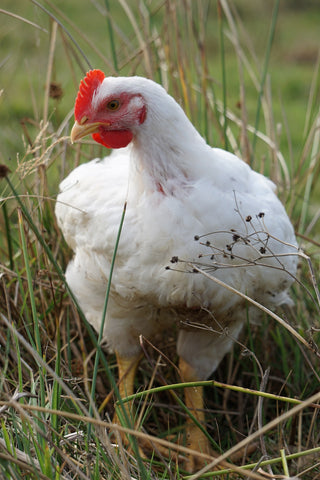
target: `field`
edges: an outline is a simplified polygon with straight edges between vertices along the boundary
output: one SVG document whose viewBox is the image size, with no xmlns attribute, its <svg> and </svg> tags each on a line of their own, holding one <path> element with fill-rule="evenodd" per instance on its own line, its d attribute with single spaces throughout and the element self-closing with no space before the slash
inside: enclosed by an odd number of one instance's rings
<svg viewBox="0 0 320 480">
<path fill-rule="evenodd" d="M 253 478 L 262 480 L 280 478 L 320 479 L 319 362 L 320 314 L 319 273 L 320 234 L 319 155 L 320 149 L 319 8 L 317 0 L 258 1 L 196 0 L 95 0 L 89 1 L 2 0 L 0 12 L 1 77 L 0 92 L 0 411 L 0 479 L 156 479 Z M 177 451 L 183 456 L 185 411 L 179 377 L 173 365 L 177 363 L 174 331 L 155 347 L 145 339 L 145 355 L 137 375 L 136 418 L 123 420 L 132 449 L 126 449 L 111 422 L 115 402 L 122 406 L 118 395 L 115 357 L 105 353 L 65 282 L 63 273 L 72 254 L 61 235 L 53 213 L 60 181 L 76 166 L 108 152 L 91 141 L 71 145 L 69 137 L 73 121 L 73 105 L 80 80 L 90 68 L 99 68 L 109 75 L 143 75 L 160 82 L 179 103 L 207 142 L 235 153 L 256 170 L 272 178 L 294 226 L 301 250 L 297 277 L 291 292 L 294 306 L 263 317 L 262 325 L 247 324 L 240 341 L 205 386 L 207 430 L 215 447 L 230 464 L 220 473 L 209 467 L 189 475 L 177 459 Z M 168 444 L 173 455 L 142 455 L 136 443 L 151 434 L 156 449 Z M 231 467 L 230 454 L 234 451 L 243 454 Z"/>
</svg>

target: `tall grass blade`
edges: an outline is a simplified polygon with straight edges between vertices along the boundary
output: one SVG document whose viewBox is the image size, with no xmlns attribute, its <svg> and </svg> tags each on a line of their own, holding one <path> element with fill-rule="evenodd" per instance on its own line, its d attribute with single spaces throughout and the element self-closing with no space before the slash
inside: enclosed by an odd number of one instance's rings
<svg viewBox="0 0 320 480">
<path fill-rule="evenodd" d="M 9 264 L 11 271 L 12 269 L 13 272 L 14 268 L 13 249 L 11 232 L 10 223 L 7 210 L 6 202 L 3 202 L 2 207 L 3 214 L 5 225 L 5 229 L 7 241 L 8 250 Z"/>
<path fill-rule="evenodd" d="M 299 227 L 299 231 L 303 234 L 305 231 L 306 225 L 308 218 L 308 213 L 310 205 L 310 199 L 312 190 L 312 186 L 314 181 L 315 170 L 317 163 L 319 160 L 320 134 L 320 111 L 319 109 L 315 122 L 314 137 L 310 154 L 309 171 L 306 181 L 303 200 L 302 207 L 301 217 Z"/>
<path fill-rule="evenodd" d="M 271 50 L 274 38 L 275 31 L 278 15 L 280 0 L 275 0 L 272 17 L 270 31 L 267 44 L 260 84 L 260 88 L 258 98 L 257 108 L 255 122 L 254 130 L 254 134 L 252 142 L 252 156 L 254 156 L 256 147 L 257 137 L 257 133 L 259 129 L 260 117 L 262 103 L 262 99 L 266 80 L 268 72 L 268 68 Z"/>
<path fill-rule="evenodd" d="M 105 4 L 107 12 L 107 24 L 111 51 L 114 67 L 116 74 L 119 70 L 117 56 L 115 44 L 113 27 L 111 19 L 111 13 L 110 9 L 109 0 L 105 0 Z"/>
<path fill-rule="evenodd" d="M 28 289 L 31 306 L 33 321 L 35 337 L 35 341 L 38 354 L 42 357 L 42 350 L 40 334 L 38 319 L 38 315 L 36 305 L 34 294 L 33 285 L 32 274 L 30 268 L 30 260 L 28 256 L 26 239 L 24 229 L 23 221 L 21 211 L 19 208 L 18 213 L 18 218 L 23 255 L 24 255 L 25 267 L 27 277 Z"/>
<path fill-rule="evenodd" d="M 60 372 L 61 364 L 61 345 L 60 326 L 57 321 L 56 342 L 56 354 L 55 369 L 55 373 L 57 377 L 61 377 L 61 370 Z M 51 404 L 53 410 L 59 410 L 60 408 L 61 389 L 61 385 L 54 379 L 52 390 L 52 399 Z M 52 431 L 55 432 L 59 430 L 59 417 L 53 413 L 51 416 L 51 421 Z M 59 440 L 57 435 L 53 432 L 53 436 L 58 444 Z"/>
<path fill-rule="evenodd" d="M 126 208 L 127 204 L 125 203 L 123 207 L 122 215 L 120 221 L 115 245 L 112 258 L 107 287 L 100 329 L 97 343 L 100 345 L 103 336 L 108 304 L 111 286 L 112 284 L 112 278 L 121 234 L 126 212 Z M 118 399 L 121 409 L 127 425 L 129 428 L 133 428 L 121 398 L 119 391 L 112 374 L 109 368 L 107 368 L 107 374 Z M 129 440 L 134 452 L 140 468 L 140 472 L 144 480 L 148 478 L 147 472 L 142 461 L 137 440 L 134 436 L 129 436 Z M 92 403 L 90 403 L 89 413 L 92 414 L 92 406 L 94 402 L 98 370 L 100 355 L 99 350 L 97 350 L 95 358 L 92 380 L 92 384 L 91 393 Z M 90 441 L 91 429 L 91 424 L 88 425 L 88 442 Z"/>
<path fill-rule="evenodd" d="M 122 230 L 123 225 L 126 211 L 126 204 L 125 202 L 123 209 L 118 230 L 116 241 L 112 258 L 107 287 L 101 322 L 98 339 L 98 344 L 100 344 L 103 337 L 105 323 L 109 298 L 112 281 L 113 272 L 116 258 L 117 252 Z M 94 399 L 95 395 L 96 384 L 98 369 L 99 362 L 100 358 L 99 351 L 97 351 L 95 358 L 94 368 L 93 373 L 91 393 L 92 399 Z M 113 377 L 110 372 L 110 376 Z"/>
<path fill-rule="evenodd" d="M 53 19 L 66 34 L 70 39 L 82 56 L 86 62 L 89 68 L 91 69 L 93 68 L 88 58 L 78 43 L 73 37 L 69 31 L 65 27 L 58 19 L 58 18 L 36 0 L 31 0 L 31 2 L 35 4 L 35 5 L 46 13 L 49 17 Z"/>
<path fill-rule="evenodd" d="M 229 145 L 227 130 L 228 132 L 227 111 L 227 81 L 226 74 L 225 57 L 224 34 L 222 9 L 219 0 L 218 1 L 218 8 L 219 30 L 220 45 L 221 63 L 222 78 L 223 106 L 223 125 L 224 147 L 228 151 L 228 143 Z"/>
</svg>

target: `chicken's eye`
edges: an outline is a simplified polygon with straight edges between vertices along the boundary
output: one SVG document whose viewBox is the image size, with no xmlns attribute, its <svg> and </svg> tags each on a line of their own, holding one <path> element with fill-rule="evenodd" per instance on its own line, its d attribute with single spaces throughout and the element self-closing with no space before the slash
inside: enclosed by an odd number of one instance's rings
<svg viewBox="0 0 320 480">
<path fill-rule="evenodd" d="M 110 101 L 109 101 L 106 106 L 106 107 L 108 110 L 113 111 L 117 110 L 119 108 L 120 104 L 119 100 L 115 99 L 114 99 Z"/>
</svg>

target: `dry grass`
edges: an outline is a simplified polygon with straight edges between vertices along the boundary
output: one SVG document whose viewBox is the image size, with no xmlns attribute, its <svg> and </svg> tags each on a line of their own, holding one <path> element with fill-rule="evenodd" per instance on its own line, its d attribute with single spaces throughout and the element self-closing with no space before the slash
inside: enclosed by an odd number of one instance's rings
<svg viewBox="0 0 320 480">
<path fill-rule="evenodd" d="M 317 288 L 319 261 L 319 211 L 317 187 L 320 131 L 318 62 L 308 89 L 308 105 L 303 117 L 298 139 L 294 135 L 283 104 L 281 125 L 275 119 L 275 110 L 280 107 L 273 97 L 272 71 L 269 62 L 275 24 L 281 13 L 262 6 L 270 28 L 266 31 L 264 55 L 255 53 L 255 37 L 233 4 L 223 0 L 213 6 L 206 2 L 140 2 L 140 9 L 134 3 L 120 0 L 116 12 L 112 2 L 91 5 L 90 15 L 104 17 L 105 27 L 102 38 L 110 47 L 103 52 L 97 48 L 94 27 L 88 35 L 62 5 L 60 9 L 50 2 L 42 3 L 51 14 L 35 6 L 41 31 L 47 29 L 47 41 L 40 43 L 44 92 L 34 91 L 33 77 L 22 79 L 30 84 L 29 104 L 33 113 L 21 122 L 24 141 L 16 161 L 3 160 L 11 170 L 2 169 L 0 296 L 0 478 L 87 479 L 152 479 L 207 478 L 204 470 L 188 478 L 175 459 L 187 452 L 183 445 L 183 423 L 187 413 L 183 407 L 175 357 L 174 334 L 156 347 L 143 338 L 145 358 L 139 371 L 135 404 L 140 418 L 125 419 L 122 429 L 130 434 L 131 453 L 122 447 L 116 434 L 121 428 L 110 423 L 113 413 L 113 401 L 118 400 L 114 357 L 106 356 L 64 282 L 63 272 L 71 255 L 57 227 L 53 212 L 58 183 L 75 166 L 103 153 L 95 144 L 70 146 L 68 138 L 72 116 L 74 94 L 82 74 L 89 68 L 87 54 L 93 65 L 113 73 L 146 75 L 160 82 L 179 100 L 194 123 L 211 144 L 224 146 L 240 155 L 256 169 L 269 174 L 279 187 L 279 195 L 286 204 L 303 249 L 297 281 L 292 290 L 295 307 L 272 316 L 266 314 L 262 325 L 246 329 L 241 341 L 215 374 L 215 381 L 206 382 L 207 430 L 226 461 L 232 453 L 258 444 L 232 467 L 233 475 L 226 469 L 224 478 L 282 478 L 296 475 L 303 479 L 320 479 L 319 450 L 319 296 Z M 151 436 L 156 452 L 160 445 L 168 447 L 174 453 L 170 459 L 151 455 L 146 459 L 140 458 L 136 438 L 147 439 Z M 55 79 L 60 76 L 70 79 L 63 99 L 59 101 L 62 86 Z M 10 11 L 31 20 L 25 11 Z M 206 471 L 213 468 L 215 460 L 209 459 Z M 238 471 L 240 464 L 247 469 L 245 474 Z M 217 52 L 213 67 L 212 49 Z M 23 20 L 15 19 L 18 29 Z M 235 72 L 230 79 L 230 64 Z M 94 362 L 98 350 L 100 362 Z"/>
</svg>

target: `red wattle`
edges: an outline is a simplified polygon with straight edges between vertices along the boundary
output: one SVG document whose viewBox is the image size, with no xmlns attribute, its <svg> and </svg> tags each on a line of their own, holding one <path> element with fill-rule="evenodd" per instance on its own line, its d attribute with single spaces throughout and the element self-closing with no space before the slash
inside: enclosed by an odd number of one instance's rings
<svg viewBox="0 0 320 480">
<path fill-rule="evenodd" d="M 133 139 L 133 133 L 129 130 L 105 130 L 98 133 L 93 134 L 92 137 L 95 141 L 105 146 L 105 147 L 114 149 L 126 147 Z"/>
</svg>

